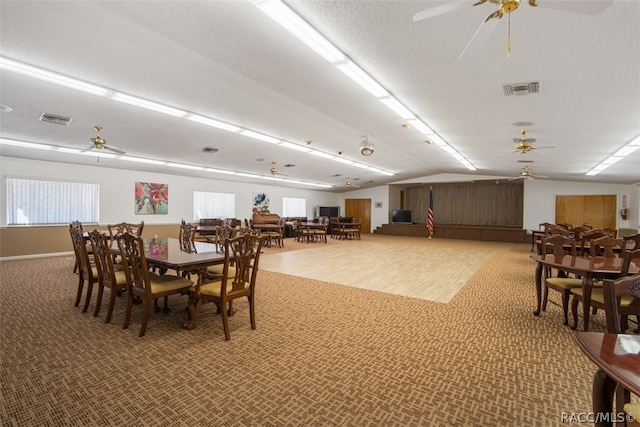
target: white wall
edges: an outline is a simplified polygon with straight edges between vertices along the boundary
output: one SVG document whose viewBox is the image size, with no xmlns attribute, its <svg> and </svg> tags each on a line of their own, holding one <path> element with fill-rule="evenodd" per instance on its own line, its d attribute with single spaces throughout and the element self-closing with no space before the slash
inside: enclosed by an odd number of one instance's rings
<svg viewBox="0 0 640 427">
<path fill-rule="evenodd" d="M 617 195 L 618 213 L 621 207 L 622 196 L 626 195 L 629 214 L 627 220 L 622 220 L 618 214 L 616 228 L 638 228 L 640 223 L 639 219 L 640 201 L 640 183 L 630 185 L 557 181 L 547 180 L 526 180 L 524 184 L 524 208 L 523 227 L 528 230 L 537 230 L 541 222 L 555 222 L 555 199 L 557 195 Z"/>
<path fill-rule="evenodd" d="M 307 217 L 314 218 L 316 206 L 340 206 L 344 214 L 344 199 L 371 199 L 371 220 L 372 230 L 381 225 L 389 223 L 390 210 L 399 208 L 399 190 L 394 187 L 386 186 L 357 190 L 339 194 L 321 191 L 281 187 L 259 183 L 246 183 L 117 169 L 12 158 L 0 157 L 2 184 L 0 188 L 0 226 L 6 227 L 5 176 L 59 179 L 96 182 L 100 184 L 100 223 L 104 224 L 124 221 L 137 222 L 143 220 L 149 224 L 179 223 L 181 219 L 193 220 L 192 196 L 194 190 L 236 193 L 236 218 L 250 218 L 253 193 L 266 192 L 270 199 L 270 211 L 281 215 L 282 197 L 298 197 L 307 199 Z M 538 229 L 539 223 L 555 221 L 555 195 L 593 195 L 604 194 L 617 196 L 619 210 L 621 206 L 622 196 L 626 195 L 629 214 L 627 221 L 617 216 L 617 228 L 640 228 L 640 183 L 628 185 L 554 181 L 548 180 L 527 180 L 524 184 L 524 210 L 523 227 L 528 230 Z M 136 181 L 165 183 L 169 185 L 169 215 L 136 215 L 134 211 L 134 185 Z M 375 202 L 382 202 L 382 208 L 375 208 Z"/>
<path fill-rule="evenodd" d="M 148 224 L 164 224 L 179 223 L 183 218 L 189 221 L 193 220 L 193 191 L 197 190 L 232 193 L 236 193 L 236 218 L 251 218 L 253 193 L 262 192 L 267 193 L 270 199 L 270 211 L 282 215 L 282 197 L 294 197 L 307 198 L 307 217 L 314 218 L 316 205 L 334 206 L 339 205 L 341 200 L 338 194 L 320 191 L 280 187 L 259 183 L 245 183 L 199 178 L 116 169 L 3 157 L 0 157 L 2 184 L 0 188 L 0 226 L 6 227 L 5 177 L 9 176 L 13 177 L 59 179 L 88 182 L 100 183 L 100 210 L 99 223 L 104 224 L 122 222 L 139 222 L 143 220 Z M 169 211 L 167 215 L 136 215 L 134 209 L 134 186 L 136 181 L 163 183 L 168 184 L 169 194 Z"/>
</svg>

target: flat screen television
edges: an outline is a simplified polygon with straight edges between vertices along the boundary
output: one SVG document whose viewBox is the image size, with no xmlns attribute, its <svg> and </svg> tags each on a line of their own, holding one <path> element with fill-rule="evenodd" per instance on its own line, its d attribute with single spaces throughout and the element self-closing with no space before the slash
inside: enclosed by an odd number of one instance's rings
<svg viewBox="0 0 640 427">
<path fill-rule="evenodd" d="M 412 224 L 412 211 L 410 210 L 405 210 L 393 209 L 392 212 L 392 224 Z"/>
<path fill-rule="evenodd" d="M 340 207 L 338 206 L 318 206 L 317 211 L 317 217 L 339 217 L 340 215 Z"/>
</svg>

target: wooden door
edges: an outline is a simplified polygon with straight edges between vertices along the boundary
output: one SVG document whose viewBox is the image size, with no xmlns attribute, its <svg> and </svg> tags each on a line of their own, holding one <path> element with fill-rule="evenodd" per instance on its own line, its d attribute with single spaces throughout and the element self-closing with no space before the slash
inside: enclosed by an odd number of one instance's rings
<svg viewBox="0 0 640 427">
<path fill-rule="evenodd" d="M 356 217 L 362 219 L 361 230 L 362 233 L 371 233 L 371 199 L 345 199 L 345 217 Z"/>
<path fill-rule="evenodd" d="M 584 196 L 556 196 L 556 214 L 555 219 L 556 223 L 568 223 L 575 227 L 586 223 L 594 228 L 609 228 L 612 230 L 616 230 L 616 219 L 617 201 L 615 195 L 588 195 Z"/>
</svg>

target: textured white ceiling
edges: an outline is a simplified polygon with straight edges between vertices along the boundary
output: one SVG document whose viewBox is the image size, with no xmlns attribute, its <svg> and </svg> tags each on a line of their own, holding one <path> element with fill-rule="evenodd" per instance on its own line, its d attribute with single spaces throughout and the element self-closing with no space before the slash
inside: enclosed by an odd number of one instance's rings
<svg viewBox="0 0 640 427">
<path fill-rule="evenodd" d="M 640 133 L 640 1 L 615 0 L 609 8 L 594 16 L 559 11 L 544 7 L 562 0 L 539 0 L 537 9 L 524 2 L 511 16 L 512 55 L 506 56 L 508 16 L 499 21 L 485 44 L 459 59 L 460 53 L 483 20 L 496 6 L 490 3 L 473 7 L 473 0 L 464 9 L 416 23 L 411 20 L 416 12 L 452 1 L 327 1 L 289 0 L 288 4 L 477 167 L 472 173 L 435 145 L 428 145 L 418 130 L 402 128 L 402 119 L 247 1 L 36 2 L 0 1 L 0 54 L 63 74 L 212 117 L 298 143 L 311 139 L 315 148 L 397 173 L 388 177 L 229 133 L 2 71 L 0 75 L 0 103 L 14 108 L 12 113 L 0 113 L 0 135 L 6 137 L 85 148 L 96 124 L 104 125 L 103 138 L 129 154 L 268 175 L 272 160 L 291 178 L 341 186 L 348 176 L 364 187 L 401 181 L 428 182 L 443 174 L 469 174 L 469 179 L 518 176 L 522 166 L 517 160 L 532 160 L 534 173 L 560 180 L 629 183 L 640 181 L 640 150 L 594 177 L 583 175 Z M 519 135 L 518 121 L 530 121 L 529 134 L 540 145 L 558 145 L 542 154 L 505 155 Z M 1 147 L 0 154 L 96 165 L 95 158 Z M 541 81 L 541 93 L 525 96 L 503 97 L 500 84 L 533 81 Z M 74 118 L 68 127 L 39 122 L 38 117 L 45 112 Z M 365 159 L 357 150 L 365 133 L 376 146 L 375 154 Z M 101 159 L 100 166 L 132 167 L 124 161 Z M 200 152 L 205 145 L 220 149 L 215 155 Z M 137 169 L 161 170 L 136 164 Z M 201 172 L 182 172 L 190 175 L 203 176 Z"/>
</svg>

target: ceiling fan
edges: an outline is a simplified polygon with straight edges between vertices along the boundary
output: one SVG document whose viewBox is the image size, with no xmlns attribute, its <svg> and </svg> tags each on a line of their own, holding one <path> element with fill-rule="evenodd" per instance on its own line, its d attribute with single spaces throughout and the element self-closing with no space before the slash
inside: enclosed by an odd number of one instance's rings
<svg viewBox="0 0 640 427">
<path fill-rule="evenodd" d="M 459 57 L 461 57 L 469 50 L 478 51 L 485 43 L 497 25 L 499 19 L 501 19 L 505 14 L 509 14 L 517 9 L 523 0 L 480 0 L 472 4 L 474 7 L 488 2 L 493 4 L 498 8 L 486 17 L 463 50 Z M 613 0 L 571 1 L 549 0 L 528 0 L 529 5 L 533 7 L 540 7 L 564 11 L 590 15 L 595 15 L 603 11 L 613 3 Z M 413 21 L 416 22 L 464 9 L 468 7 L 471 2 L 470 0 L 457 0 L 453 2 L 422 10 L 413 16 Z M 508 54 L 510 54 L 511 49 L 509 36 L 507 47 Z"/>
<path fill-rule="evenodd" d="M 81 151 L 86 152 L 92 150 L 108 150 L 118 154 L 125 154 L 125 151 L 119 149 L 113 146 L 108 146 L 107 141 L 100 136 L 100 131 L 103 129 L 102 126 L 97 125 L 93 128 L 97 132 L 97 136 L 93 138 L 90 138 L 91 146 Z"/>
<path fill-rule="evenodd" d="M 344 187 L 347 188 L 358 188 L 361 186 L 352 183 L 352 182 L 351 178 L 347 177 Z"/>
<path fill-rule="evenodd" d="M 270 169 L 270 174 L 273 176 L 288 176 L 288 175 L 280 173 L 279 173 L 277 168 L 276 167 L 276 162 L 274 161 L 272 161 L 272 165 Z"/>
<path fill-rule="evenodd" d="M 520 130 L 521 136 L 520 138 L 514 138 L 513 141 L 515 144 L 515 150 L 505 150 L 513 154 L 517 153 L 524 154 L 531 152 L 542 154 L 544 153 L 537 150 L 541 149 L 554 148 L 558 147 L 555 145 L 550 145 L 534 147 L 533 144 L 536 140 L 535 138 L 527 138 L 528 130 Z"/>
<path fill-rule="evenodd" d="M 524 166 L 522 171 L 519 176 L 509 179 L 507 181 L 511 181 L 519 179 L 543 179 L 547 178 L 547 176 L 537 175 L 533 175 L 533 173 L 529 168 L 528 166 Z"/>
</svg>

